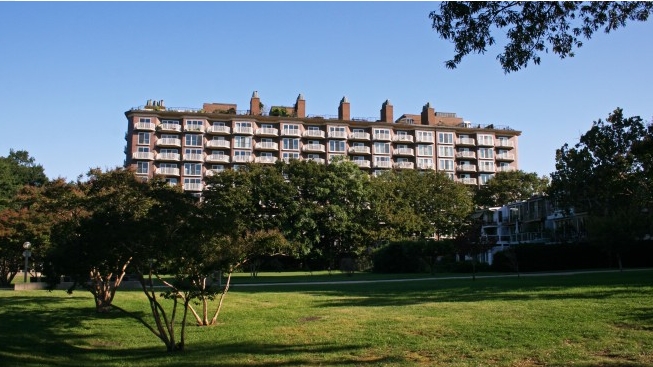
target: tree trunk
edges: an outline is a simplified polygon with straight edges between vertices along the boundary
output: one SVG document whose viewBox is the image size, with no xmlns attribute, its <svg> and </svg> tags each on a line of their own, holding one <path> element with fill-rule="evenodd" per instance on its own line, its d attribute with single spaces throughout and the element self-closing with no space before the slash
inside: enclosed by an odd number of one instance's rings
<svg viewBox="0 0 653 367">
<path fill-rule="evenodd" d="M 210 325 L 214 325 L 217 321 L 218 316 L 222 307 L 224 299 L 227 293 L 230 286 L 230 283 L 232 272 L 229 272 L 225 288 L 222 294 L 221 294 L 218 307 L 210 323 Z"/>
</svg>

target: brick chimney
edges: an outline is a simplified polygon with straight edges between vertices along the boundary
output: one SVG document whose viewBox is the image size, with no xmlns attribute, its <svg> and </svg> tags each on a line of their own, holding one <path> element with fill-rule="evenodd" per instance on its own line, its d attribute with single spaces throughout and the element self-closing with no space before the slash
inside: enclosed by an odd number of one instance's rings
<svg viewBox="0 0 653 367">
<path fill-rule="evenodd" d="M 436 123 L 435 115 L 435 111 L 433 107 L 430 106 L 430 103 L 426 103 L 428 104 L 424 105 L 421 114 L 421 124 L 424 125 L 429 125 L 434 126 Z"/>
<path fill-rule="evenodd" d="M 389 122 L 387 123 L 393 122 L 393 107 L 388 99 L 382 105 L 382 107 L 380 113 L 380 118 L 381 122 Z"/>
<path fill-rule="evenodd" d="M 252 95 L 252 97 L 250 101 L 250 115 L 259 115 L 261 114 L 260 101 L 257 90 L 256 92 L 255 90 Z"/>
<path fill-rule="evenodd" d="M 345 98 L 344 96 L 340 102 L 340 104 L 338 110 L 338 119 L 341 120 L 350 120 L 350 104 L 348 101 L 346 95 Z"/>
<path fill-rule="evenodd" d="M 295 113 L 298 118 L 304 118 L 306 117 L 306 113 L 305 106 L 306 103 L 302 94 L 298 94 L 300 95 L 297 98 L 296 103 L 294 107 L 295 109 Z"/>
</svg>

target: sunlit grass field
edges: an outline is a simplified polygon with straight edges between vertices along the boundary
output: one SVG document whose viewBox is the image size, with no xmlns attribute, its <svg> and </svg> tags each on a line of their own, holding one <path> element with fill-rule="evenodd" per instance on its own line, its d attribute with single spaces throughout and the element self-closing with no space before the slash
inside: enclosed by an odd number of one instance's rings
<svg viewBox="0 0 653 367">
<path fill-rule="evenodd" d="M 137 321 L 119 312 L 102 315 L 95 314 L 91 295 L 81 291 L 68 296 L 64 291 L 0 291 L 0 366 L 392 366 L 653 366 L 653 270 L 559 275 L 452 279 L 439 277 L 401 282 L 352 283 L 366 276 L 283 274 L 263 274 L 254 280 L 243 274 L 238 276 L 226 298 L 217 327 L 196 327 L 189 318 L 185 352 L 167 353 L 163 344 Z M 119 291 L 115 303 L 128 310 L 148 313 L 145 297 L 138 291 Z M 302 279 L 346 280 L 337 284 L 245 285 L 254 281 L 276 283 L 284 276 L 299 283 Z"/>
</svg>

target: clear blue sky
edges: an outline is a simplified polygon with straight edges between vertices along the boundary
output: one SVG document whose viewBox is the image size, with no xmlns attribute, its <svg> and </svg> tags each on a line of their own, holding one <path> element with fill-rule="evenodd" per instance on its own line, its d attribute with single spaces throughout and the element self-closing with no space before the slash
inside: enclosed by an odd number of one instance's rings
<svg viewBox="0 0 653 367">
<path fill-rule="evenodd" d="M 438 111 L 453 112 L 474 123 L 507 125 L 521 131 L 519 157 L 520 170 L 546 175 L 554 171 L 555 150 L 565 143 L 573 145 L 595 120 L 605 119 L 614 108 L 623 107 L 626 116 L 638 115 L 650 122 L 653 111 L 653 21 L 632 23 L 610 35 L 597 34 L 577 51 L 577 57 L 562 60 L 552 55 L 543 55 L 542 63 L 505 76 L 494 56 L 501 50 L 493 47 L 484 55 L 471 55 L 455 70 L 445 69 L 444 62 L 453 56 L 453 46 L 437 36 L 427 15 L 438 3 L 424 2 L 228 2 L 103 2 L 29 3 L 0 2 L 0 156 L 6 156 L 10 149 L 27 150 L 45 170 L 49 178 L 62 177 L 72 180 L 92 167 L 109 168 L 123 165 L 126 127 L 125 111 L 150 99 L 165 100 L 166 106 L 199 107 L 205 102 L 237 103 L 240 109 L 247 109 L 252 92 L 256 89 L 265 105 L 292 105 L 300 92 L 305 96 L 308 114 L 336 115 L 339 100 L 346 95 L 351 104 L 351 117 L 377 117 L 382 103 L 388 98 L 394 106 L 395 118 L 404 113 L 418 113 L 427 101 Z"/>
</svg>

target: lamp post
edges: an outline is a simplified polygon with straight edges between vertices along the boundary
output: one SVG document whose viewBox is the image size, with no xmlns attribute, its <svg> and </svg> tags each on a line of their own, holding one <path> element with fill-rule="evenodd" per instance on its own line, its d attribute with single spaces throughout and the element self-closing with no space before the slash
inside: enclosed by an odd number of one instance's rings
<svg viewBox="0 0 653 367">
<path fill-rule="evenodd" d="M 30 247 L 31 249 L 31 243 L 26 241 L 23 245 L 24 250 L 23 255 L 25 259 L 24 274 L 24 283 L 27 283 L 27 279 L 28 265 L 29 267 L 28 261 L 31 254 Z"/>
</svg>

